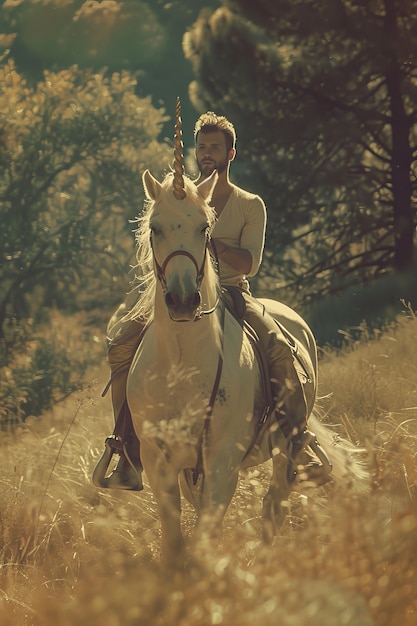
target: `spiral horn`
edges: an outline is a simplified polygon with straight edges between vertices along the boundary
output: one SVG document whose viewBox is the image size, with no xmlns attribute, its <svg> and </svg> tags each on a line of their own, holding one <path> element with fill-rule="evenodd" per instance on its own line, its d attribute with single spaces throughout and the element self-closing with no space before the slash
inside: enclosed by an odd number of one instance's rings
<svg viewBox="0 0 417 626">
<path fill-rule="evenodd" d="M 181 109 L 180 98 L 177 96 L 176 105 L 176 112 L 174 132 L 174 161 L 173 166 L 174 172 L 173 189 L 174 197 L 182 201 L 186 196 L 184 181 L 184 166 L 182 132 Z"/>
</svg>

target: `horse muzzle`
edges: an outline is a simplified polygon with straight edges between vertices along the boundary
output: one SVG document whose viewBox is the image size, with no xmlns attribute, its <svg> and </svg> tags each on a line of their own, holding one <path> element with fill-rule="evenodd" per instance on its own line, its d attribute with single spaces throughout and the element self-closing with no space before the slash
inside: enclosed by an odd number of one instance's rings
<svg viewBox="0 0 417 626">
<path fill-rule="evenodd" d="M 189 293 L 179 293 L 175 291 L 165 291 L 165 303 L 171 320 L 177 322 L 184 322 L 193 321 L 198 318 L 198 312 L 201 307 L 201 295 L 199 289 Z"/>
</svg>

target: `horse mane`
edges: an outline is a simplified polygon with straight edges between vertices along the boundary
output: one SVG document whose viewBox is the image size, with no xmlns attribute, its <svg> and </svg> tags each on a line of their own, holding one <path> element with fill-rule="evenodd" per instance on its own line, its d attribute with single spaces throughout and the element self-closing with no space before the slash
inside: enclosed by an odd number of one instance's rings
<svg viewBox="0 0 417 626">
<path fill-rule="evenodd" d="M 150 219 L 155 204 L 153 200 L 145 199 L 143 211 L 135 220 L 138 225 L 135 231 L 136 251 L 136 264 L 133 268 L 134 276 L 128 298 L 129 299 L 134 291 L 137 295 L 136 302 L 128 312 L 123 316 L 122 321 L 136 319 L 147 325 L 153 318 L 157 280 L 154 269 L 153 256 L 150 240 Z M 184 180 L 186 195 L 185 201 L 190 200 L 195 206 L 206 214 L 209 226 L 210 237 L 215 224 L 216 218 L 215 209 L 209 205 L 198 193 L 197 186 L 188 177 L 184 176 Z M 212 292 L 207 294 L 209 301 L 214 301 L 220 291 L 220 281 L 215 267 L 215 263 L 211 255 L 207 253 L 204 270 L 205 274 L 204 285 Z M 173 194 L 173 173 L 171 172 L 164 177 L 159 202 L 169 203 L 175 201 Z"/>
</svg>

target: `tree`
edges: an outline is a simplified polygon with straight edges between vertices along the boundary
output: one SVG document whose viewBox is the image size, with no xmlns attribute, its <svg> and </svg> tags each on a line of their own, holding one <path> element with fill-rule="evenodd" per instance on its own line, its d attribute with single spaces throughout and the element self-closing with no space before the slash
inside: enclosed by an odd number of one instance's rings
<svg viewBox="0 0 417 626">
<path fill-rule="evenodd" d="M 170 0 L 126 0 L 122 2 L 115 0 L 15 0 L 0 3 L 0 31 L 4 32 L 0 37 L 0 47 L 4 43 L 10 50 L 19 72 L 30 81 L 41 80 L 43 70 L 57 71 L 76 64 L 81 68 L 100 72 L 105 68 L 109 73 L 126 70 L 140 77 L 136 87 L 137 95 L 141 97 L 150 95 L 155 106 L 165 105 L 169 112 L 175 107 L 175 97 L 181 96 L 185 137 L 191 137 L 195 113 L 187 97 L 187 86 L 193 75 L 189 63 L 184 59 L 181 43 L 183 34 L 188 26 L 197 18 L 202 6 L 219 7 L 219 0 Z M 163 127 L 168 137 L 173 135 L 169 123 Z"/>
<path fill-rule="evenodd" d="M 299 288 L 305 298 L 338 291 L 349 285 L 368 280 L 392 267 L 403 270 L 412 264 L 416 214 L 414 165 L 416 156 L 417 3 L 412 0 L 282 0 L 224 0 L 222 9 L 203 14 L 184 38 L 184 54 L 192 63 L 196 79 L 190 86 L 191 99 L 199 110 L 209 107 L 224 113 L 236 122 L 245 164 L 238 175 L 266 198 L 269 211 L 269 239 L 275 243 L 267 254 L 269 273 L 284 274 L 287 283 Z"/>
<path fill-rule="evenodd" d="M 144 201 L 140 174 L 149 166 L 157 173 L 169 167 L 171 152 L 169 146 L 158 143 L 157 138 L 165 118 L 162 112 L 153 108 L 149 99 L 140 99 L 135 94 L 136 82 L 128 72 L 114 73 L 111 77 L 74 67 L 54 73 L 46 70 L 43 81 L 31 88 L 17 72 L 12 59 L 3 59 L 0 69 L 1 142 L 0 147 L 0 214 L 2 226 L 0 233 L 0 338 L 5 339 L 12 320 L 35 315 L 46 304 L 63 303 L 74 308 L 85 293 L 98 302 L 111 293 L 111 286 L 121 275 L 126 276 L 134 250 L 131 219 L 140 213 Z"/>
<path fill-rule="evenodd" d="M 92 346 L 79 354 L 59 339 L 51 326 L 44 336 L 41 330 L 51 308 L 57 306 L 68 312 L 95 307 L 109 308 L 121 300 L 128 287 L 128 265 L 135 257 L 131 220 L 142 211 L 143 195 L 140 173 L 149 166 L 156 174 L 168 168 L 171 160 L 171 148 L 157 140 L 165 118 L 163 111 L 154 109 L 149 98 L 138 98 L 135 92 L 136 82 L 129 72 L 114 73 L 110 76 L 74 67 L 56 72 L 45 71 L 43 80 L 33 87 L 18 73 L 12 59 L 2 59 L 0 66 L 0 199 L 0 374 L 0 428 L 8 427 L 31 415 L 38 415 L 81 385 L 84 373 L 96 355 Z"/>
</svg>

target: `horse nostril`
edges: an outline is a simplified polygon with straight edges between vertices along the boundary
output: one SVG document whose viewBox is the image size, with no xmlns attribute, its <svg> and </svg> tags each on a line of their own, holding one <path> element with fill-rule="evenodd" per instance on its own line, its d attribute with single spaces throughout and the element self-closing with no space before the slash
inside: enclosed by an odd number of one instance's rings
<svg viewBox="0 0 417 626">
<path fill-rule="evenodd" d="M 167 307 L 174 307 L 175 305 L 176 299 L 173 294 L 172 292 L 166 292 L 165 295 L 165 302 Z"/>
</svg>

